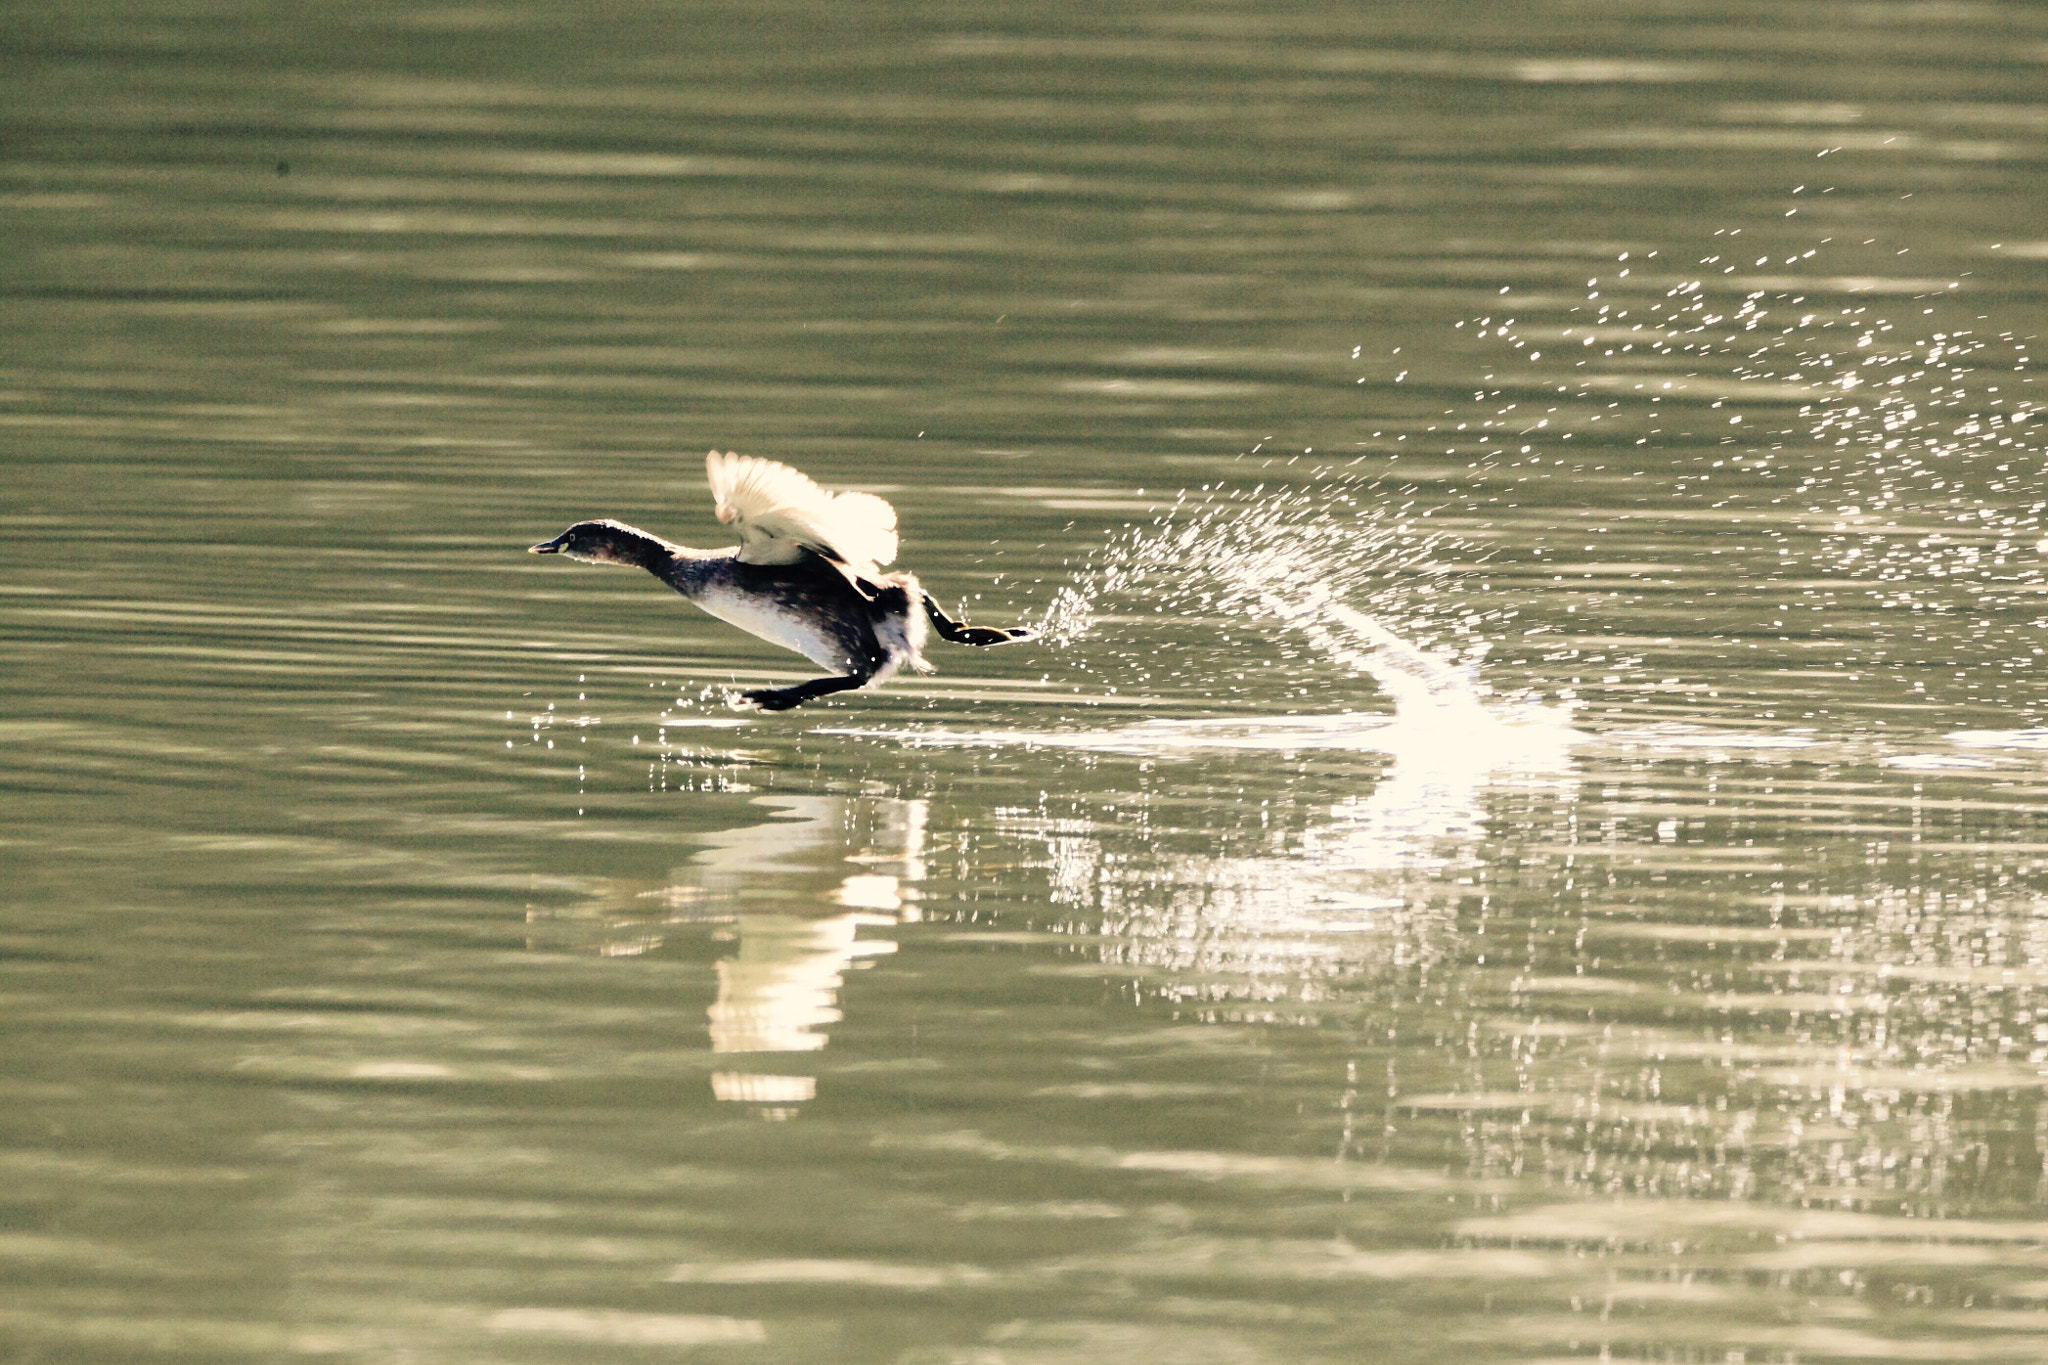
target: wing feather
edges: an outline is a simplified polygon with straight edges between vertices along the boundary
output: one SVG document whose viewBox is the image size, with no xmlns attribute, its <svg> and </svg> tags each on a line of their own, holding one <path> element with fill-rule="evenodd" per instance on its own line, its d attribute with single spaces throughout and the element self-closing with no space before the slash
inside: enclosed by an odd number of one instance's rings
<svg viewBox="0 0 2048 1365">
<path fill-rule="evenodd" d="M 707 470 L 719 522 L 735 525 L 741 537 L 740 561 L 759 564 L 791 563 L 808 548 L 861 574 L 875 574 L 895 559 L 898 546 L 895 510 L 884 500 L 869 493 L 829 493 L 801 472 L 774 461 L 713 451 L 707 456 Z"/>
</svg>

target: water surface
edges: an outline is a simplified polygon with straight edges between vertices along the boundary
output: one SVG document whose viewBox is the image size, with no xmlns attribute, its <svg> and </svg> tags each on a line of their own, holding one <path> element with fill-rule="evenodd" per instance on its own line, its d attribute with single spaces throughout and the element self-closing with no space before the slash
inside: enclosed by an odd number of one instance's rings
<svg viewBox="0 0 2048 1365">
<path fill-rule="evenodd" d="M 2027 1361 L 2048 1353 L 2048 1068 L 2042 472 L 2032 361 L 2044 311 L 2042 20 L 2008 5 L 1386 7 L 352 7 L 332 13 L 211 5 L 18 8 L 0 23 L 0 227 L 9 243 L 0 385 L 6 914 L 0 921 L 0 1342 L 19 1360 L 742 1361 Z M 634 577 L 521 554 L 574 518 L 604 514 L 709 544 L 703 451 L 775 457 L 898 506 L 908 565 L 974 621 L 1045 625 L 1035 646 L 932 652 L 941 672 L 775 717 L 733 710 L 727 693 L 808 671 Z"/>
</svg>

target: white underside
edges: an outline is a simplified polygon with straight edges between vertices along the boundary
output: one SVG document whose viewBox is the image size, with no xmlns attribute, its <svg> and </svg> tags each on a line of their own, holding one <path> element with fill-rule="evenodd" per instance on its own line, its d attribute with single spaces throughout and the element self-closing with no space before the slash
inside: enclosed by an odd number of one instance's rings
<svg viewBox="0 0 2048 1365">
<path fill-rule="evenodd" d="M 756 595 L 724 587 L 713 587 L 691 598 L 705 612 L 768 642 L 801 655 L 822 668 L 842 676 L 852 672 L 856 664 L 833 637 L 802 614 L 792 612 Z M 911 609 L 906 613 L 893 614 L 873 624 L 885 657 L 867 684 L 873 686 L 889 679 L 905 666 L 926 673 L 932 668 L 921 655 L 928 628 L 922 606 L 922 590 L 913 574 L 890 575 L 884 582 L 903 587 Z"/>
<path fill-rule="evenodd" d="M 704 611 L 757 637 L 801 655 L 823 668 L 842 674 L 849 671 L 852 662 L 833 639 L 800 616 L 781 609 L 755 596 L 726 589 L 713 588 L 692 599 Z"/>
</svg>

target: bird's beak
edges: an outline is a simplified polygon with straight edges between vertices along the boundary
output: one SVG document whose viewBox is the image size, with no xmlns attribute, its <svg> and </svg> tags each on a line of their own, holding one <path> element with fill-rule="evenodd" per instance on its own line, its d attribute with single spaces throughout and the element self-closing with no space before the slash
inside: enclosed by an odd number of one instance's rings
<svg viewBox="0 0 2048 1365">
<path fill-rule="evenodd" d="M 556 539 L 542 542 L 529 547 L 529 554 L 555 554 L 561 552 L 561 537 Z"/>
</svg>

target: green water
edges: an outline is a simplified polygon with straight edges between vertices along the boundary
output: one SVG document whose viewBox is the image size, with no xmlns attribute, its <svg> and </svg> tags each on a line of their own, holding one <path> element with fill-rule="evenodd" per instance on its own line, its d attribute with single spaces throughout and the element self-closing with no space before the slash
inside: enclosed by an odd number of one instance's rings
<svg viewBox="0 0 2048 1365">
<path fill-rule="evenodd" d="M 15 6 L 0 18 L 0 630 L 0 1355 L 9 1360 L 1167 1362 L 2015 1360 L 2048 1356 L 2048 873 L 2042 461 L 2031 360 L 2048 306 L 2046 16 L 2017 5 L 1336 6 Z M 727 692 L 811 673 L 636 576 L 522 554 L 573 519 L 608 514 L 692 544 L 718 544 L 701 462 L 711 447 L 776 458 L 896 504 L 908 568 L 975 622 L 1047 624 L 1040 644 L 931 653 L 940 671 L 773 717 L 731 708 Z"/>
</svg>

